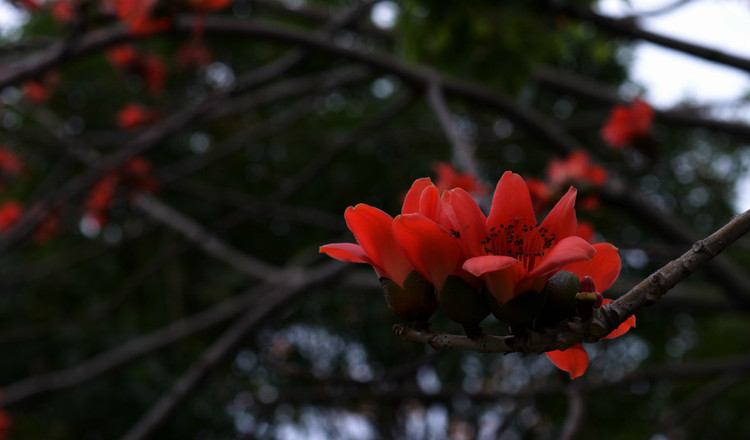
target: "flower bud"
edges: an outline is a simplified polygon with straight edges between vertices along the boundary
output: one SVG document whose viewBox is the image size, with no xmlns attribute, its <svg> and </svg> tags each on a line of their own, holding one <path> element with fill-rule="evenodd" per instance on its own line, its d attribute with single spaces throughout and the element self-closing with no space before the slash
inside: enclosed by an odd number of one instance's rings
<svg viewBox="0 0 750 440">
<path fill-rule="evenodd" d="M 382 277 L 380 279 L 386 301 L 391 311 L 400 319 L 408 323 L 414 323 L 415 327 L 420 328 L 427 328 L 430 316 L 436 311 L 438 307 L 434 292 L 434 287 L 414 270 L 406 277 L 403 288 L 388 278 Z"/>
<path fill-rule="evenodd" d="M 450 275 L 447 278 L 442 288 L 438 293 L 438 303 L 442 312 L 453 321 L 463 325 L 468 336 L 472 337 L 480 334 L 479 322 L 489 315 L 490 310 L 486 302 L 484 293 L 475 289 L 468 283 L 458 276 Z"/>
<path fill-rule="evenodd" d="M 543 309 L 538 318 L 539 324 L 544 325 L 552 325 L 569 317 L 575 313 L 576 307 L 576 295 L 579 290 L 579 285 L 583 285 L 575 274 L 567 271 L 559 271 L 548 279 L 543 291 L 548 295 Z"/>
</svg>

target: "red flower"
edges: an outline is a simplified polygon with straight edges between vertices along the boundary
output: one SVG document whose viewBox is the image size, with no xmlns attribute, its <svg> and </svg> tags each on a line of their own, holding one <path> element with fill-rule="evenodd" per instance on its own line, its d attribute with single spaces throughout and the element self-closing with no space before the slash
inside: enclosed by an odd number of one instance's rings
<svg viewBox="0 0 750 440">
<path fill-rule="evenodd" d="M 600 243 L 593 246 L 596 252 L 593 258 L 589 261 L 578 262 L 566 266 L 561 269 L 574 273 L 581 280 L 587 276 L 592 278 L 596 291 L 606 291 L 618 277 L 621 267 L 621 261 L 617 252 L 617 248 L 607 243 Z M 572 380 L 584 373 L 588 364 L 588 356 L 580 343 L 576 344 L 565 350 L 557 350 L 545 353 L 549 359 L 559 368 L 570 373 Z M 636 321 L 635 316 L 634 314 L 603 339 L 617 338 L 627 332 L 631 327 L 635 327 Z M 603 299 L 603 305 L 612 301 L 608 299 Z"/>
<path fill-rule="evenodd" d="M 14 3 L 23 5 L 26 8 L 31 11 L 37 11 L 42 9 L 41 4 L 37 1 L 39 0 L 16 0 Z"/>
<path fill-rule="evenodd" d="M 468 192 L 475 195 L 484 195 L 489 192 L 487 186 L 479 182 L 478 177 L 470 173 L 458 173 L 451 164 L 444 162 L 437 162 L 433 164 L 433 168 L 437 176 L 435 185 L 441 193 L 454 188 L 462 188 Z"/>
<path fill-rule="evenodd" d="M 129 129 L 152 123 L 158 120 L 159 116 L 157 112 L 137 103 L 128 103 L 119 111 L 116 117 L 118 127 L 125 129 Z"/>
<path fill-rule="evenodd" d="M 190 3 L 193 9 L 200 12 L 217 11 L 225 8 L 229 6 L 232 2 L 232 0 L 190 0 Z"/>
<path fill-rule="evenodd" d="M 153 192 L 157 191 L 159 187 L 159 183 L 151 174 L 153 167 L 149 161 L 141 157 L 134 157 L 127 162 L 122 168 L 120 172 L 123 183 L 127 184 L 139 190 L 149 192 Z"/>
<path fill-rule="evenodd" d="M 359 204 L 354 207 L 349 207 L 345 212 L 345 219 L 348 227 L 353 234 L 358 244 L 346 243 L 334 243 L 320 247 L 320 252 L 342 261 L 371 264 L 379 277 L 384 277 L 403 287 L 407 277 L 415 268 L 401 250 L 396 241 L 393 231 L 393 218 L 384 212 L 378 209 L 365 204 Z M 428 177 L 415 181 L 405 198 L 402 209 L 403 214 L 432 211 L 437 210 L 437 197 L 431 198 L 425 198 L 425 204 L 420 204 L 423 190 L 429 186 L 434 187 Z"/>
<path fill-rule="evenodd" d="M 8 412 L 0 409 L 0 440 L 5 440 L 9 439 L 10 432 L 12 427 L 12 420 Z"/>
<path fill-rule="evenodd" d="M 44 244 L 59 234 L 61 226 L 59 218 L 59 213 L 55 213 L 47 216 L 37 227 L 33 233 L 32 238 L 38 244 Z"/>
<path fill-rule="evenodd" d="M 134 46 L 126 44 L 124 44 L 111 48 L 113 49 L 108 50 L 106 55 L 108 60 L 114 67 L 125 70 L 133 69 L 139 61 L 140 56 Z"/>
<path fill-rule="evenodd" d="M 5 201 L 0 206 L 0 232 L 6 231 L 12 228 L 21 217 L 23 213 L 23 207 L 16 201 Z"/>
<path fill-rule="evenodd" d="M 158 0 L 110 0 L 116 11 L 118 18 L 126 23 L 131 34 L 141 36 L 145 36 L 164 31 L 171 27 L 171 20 L 168 18 L 152 16 L 153 10 Z"/>
<path fill-rule="evenodd" d="M 141 58 L 141 72 L 146 88 L 151 94 L 156 95 L 160 94 L 163 91 L 167 76 L 167 70 L 160 56 L 153 54 L 146 55 Z"/>
<path fill-rule="evenodd" d="M 549 183 L 555 186 L 561 186 L 575 183 L 580 184 L 588 184 L 598 188 L 605 183 L 607 178 L 607 172 L 605 168 L 591 163 L 590 156 L 586 151 L 580 150 L 575 150 L 565 159 L 554 159 L 549 161 L 546 172 Z"/>
<path fill-rule="evenodd" d="M 57 20 L 61 22 L 66 23 L 72 22 L 75 18 L 75 10 L 73 0 L 58 0 L 51 5 L 51 10 L 53 17 Z"/>
<path fill-rule="evenodd" d="M 601 129 L 601 135 L 604 141 L 612 148 L 622 148 L 636 141 L 651 137 L 650 136 L 653 119 L 653 108 L 641 99 L 637 98 L 631 102 L 630 106 L 618 105 L 613 108 L 609 119 Z"/>
<path fill-rule="evenodd" d="M 24 167 L 24 163 L 13 152 L 2 146 L 0 146 L 0 170 L 4 174 L 12 176 L 18 176 L 23 171 Z"/>
<path fill-rule="evenodd" d="M 28 80 L 23 83 L 22 86 L 23 91 L 27 98 L 36 103 L 43 103 L 50 99 L 54 91 L 54 88 L 59 80 L 59 77 L 56 72 L 49 71 L 40 78 Z"/>
<path fill-rule="evenodd" d="M 553 188 L 543 180 L 532 177 L 526 177 L 525 180 L 529 190 L 535 212 L 539 212 L 544 208 L 550 204 L 552 196 Z"/>
<path fill-rule="evenodd" d="M 481 211 L 472 207 L 475 202 L 464 192 L 453 190 L 455 197 L 451 203 L 455 214 L 456 226 L 463 249 L 473 256 L 463 264 L 463 268 L 473 275 L 482 277 L 496 302 L 501 305 L 523 292 L 528 291 L 540 292 L 545 286 L 547 278 L 571 263 L 590 260 L 596 251 L 583 239 L 575 235 L 577 223 L 574 209 L 576 190 L 572 187 L 550 212 L 541 224 L 537 223 L 527 185 L 519 175 L 507 171 L 499 181 L 494 194 L 490 215 L 485 219 Z"/>
<path fill-rule="evenodd" d="M 182 67 L 187 67 L 192 65 L 200 67 L 208 65 L 213 59 L 213 52 L 208 46 L 197 40 L 192 40 L 185 43 L 179 47 L 175 55 L 175 62 Z"/>
</svg>

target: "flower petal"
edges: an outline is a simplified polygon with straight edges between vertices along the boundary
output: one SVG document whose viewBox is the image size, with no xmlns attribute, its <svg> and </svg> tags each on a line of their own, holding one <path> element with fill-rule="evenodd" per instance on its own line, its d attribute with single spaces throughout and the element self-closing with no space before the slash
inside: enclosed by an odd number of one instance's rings
<svg viewBox="0 0 750 440">
<path fill-rule="evenodd" d="M 596 250 L 587 241 L 580 237 L 576 236 L 569 236 L 560 241 L 548 252 L 544 255 L 539 263 L 528 273 L 527 278 L 533 278 L 547 275 L 573 263 L 590 260 L 595 256 Z"/>
<path fill-rule="evenodd" d="M 548 236 L 554 235 L 558 242 L 564 238 L 572 235 L 576 235 L 577 227 L 577 222 L 575 210 L 575 205 L 577 190 L 571 186 L 567 192 L 552 209 L 541 224 L 540 227 L 549 230 Z"/>
<path fill-rule="evenodd" d="M 513 257 L 489 255 L 470 258 L 463 263 L 463 269 L 476 276 L 480 276 L 490 272 L 501 270 L 516 265 L 522 265 L 519 261 Z"/>
<path fill-rule="evenodd" d="M 459 256 L 459 246 L 455 238 L 441 226 L 421 214 L 404 214 L 396 217 L 393 223 L 393 234 L 401 250 L 418 272 L 435 286 L 439 290 L 449 275 L 455 274 L 458 268 Z"/>
<path fill-rule="evenodd" d="M 589 358 L 585 350 L 581 344 L 576 344 L 565 350 L 556 350 L 545 353 L 549 360 L 558 368 L 569 373 L 571 378 L 574 379 L 584 374 L 588 366 Z"/>
<path fill-rule="evenodd" d="M 440 214 L 440 198 L 438 189 L 434 186 L 428 186 L 422 191 L 419 204 L 419 209 L 418 213 L 434 221 L 438 221 Z"/>
<path fill-rule="evenodd" d="M 399 248 L 393 236 L 392 227 L 393 219 L 383 211 L 365 204 L 359 204 L 354 207 L 350 207 L 344 212 L 347 225 L 373 264 L 384 271 L 383 275 L 402 286 L 404 281 L 413 268 Z"/>
<path fill-rule="evenodd" d="M 516 219 L 520 219 L 520 223 L 524 223 L 530 225 L 536 225 L 536 218 L 534 214 L 533 207 L 528 188 L 522 177 L 509 171 L 504 173 L 497 185 L 493 197 L 492 204 L 489 216 L 487 220 L 487 227 L 497 227 L 502 224 L 507 225 L 511 218 Z"/>
<path fill-rule="evenodd" d="M 621 268 L 621 261 L 616 247 L 608 243 L 601 243 L 593 245 L 596 253 L 590 261 L 583 261 L 567 265 L 561 269 L 572 272 L 581 279 L 585 276 L 590 276 L 594 279 L 596 290 L 600 292 L 604 292 L 612 285 L 619 275 Z"/>
<path fill-rule="evenodd" d="M 320 253 L 324 253 L 331 257 L 341 261 L 372 264 L 370 260 L 362 247 L 359 245 L 351 243 L 334 243 L 322 246 L 318 249 Z"/>
<path fill-rule="evenodd" d="M 628 332 L 631 328 L 636 327 L 636 319 L 635 315 L 632 315 L 629 317 L 614 330 L 602 339 L 611 339 L 619 337 Z M 603 298 L 603 305 L 604 305 L 613 301 L 611 299 Z"/>
<path fill-rule="evenodd" d="M 484 254 L 483 246 L 481 242 L 487 238 L 486 223 L 486 218 L 476 202 L 468 192 L 460 188 L 456 188 L 445 193 L 443 197 L 444 205 L 444 211 L 454 229 L 458 234 L 458 238 L 464 257 L 468 258 L 476 256 L 480 256 Z"/>
<path fill-rule="evenodd" d="M 434 186 L 430 178 L 421 178 L 416 180 L 415 180 L 407 193 L 404 200 L 401 213 L 403 214 L 416 213 L 420 212 L 420 201 L 422 193 L 426 187 Z"/>
</svg>

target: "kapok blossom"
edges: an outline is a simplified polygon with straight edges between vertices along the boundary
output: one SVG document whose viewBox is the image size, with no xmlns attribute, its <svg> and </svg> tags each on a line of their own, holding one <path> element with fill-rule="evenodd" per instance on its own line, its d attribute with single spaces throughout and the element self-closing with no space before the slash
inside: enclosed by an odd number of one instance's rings
<svg viewBox="0 0 750 440">
<path fill-rule="evenodd" d="M 481 211 L 470 206 L 474 200 L 455 189 L 457 200 L 452 204 L 458 223 L 459 239 L 473 256 L 462 265 L 465 270 L 484 279 L 487 288 L 497 303 L 502 304 L 526 291 L 540 292 L 544 288 L 547 278 L 568 264 L 590 260 L 595 254 L 594 248 L 583 239 L 576 235 L 577 222 L 574 208 L 576 191 L 572 186 L 540 225 L 536 220 L 528 188 L 519 175 L 507 171 L 499 181 L 495 191 L 489 216 L 485 218 Z"/>
<path fill-rule="evenodd" d="M 479 196 L 487 194 L 489 190 L 486 185 L 482 184 L 479 180 L 477 176 L 471 173 L 459 173 L 450 163 L 444 162 L 437 162 L 433 164 L 433 168 L 436 174 L 436 178 L 435 185 L 441 193 L 447 190 L 455 188 L 462 188 L 471 194 Z"/>
<path fill-rule="evenodd" d="M 20 203 L 13 200 L 9 200 L 0 204 L 0 232 L 4 232 L 12 228 L 16 224 L 23 214 L 23 209 Z"/>
<path fill-rule="evenodd" d="M 123 129 L 130 129 L 135 128 L 155 122 L 159 119 L 159 113 L 141 104 L 135 103 L 128 103 L 118 111 L 116 116 L 117 126 Z"/>
<path fill-rule="evenodd" d="M 650 137 L 654 114 L 652 107 L 640 98 L 635 98 L 629 106 L 617 105 L 613 108 L 610 117 L 602 128 L 601 133 L 602 138 L 610 147 L 619 149 L 638 141 L 646 139 Z"/>
<path fill-rule="evenodd" d="M 596 292 L 604 292 L 612 285 L 619 275 L 621 267 L 621 261 L 617 252 L 617 248 L 605 242 L 593 245 L 597 252 L 590 261 L 575 263 L 561 269 L 574 273 L 581 281 L 582 289 L 584 284 L 584 278 L 590 278 L 590 288 Z M 589 357 L 581 344 L 575 344 L 565 350 L 557 350 L 545 353 L 555 366 L 569 373 L 572 380 L 580 376 L 587 370 Z M 603 339 L 611 339 L 621 336 L 636 325 L 636 316 L 632 315 Z M 601 305 L 605 305 L 613 300 L 604 298 Z"/>
<path fill-rule="evenodd" d="M 10 150 L 3 146 L 0 146 L 0 172 L 5 175 L 14 177 L 19 175 L 24 170 L 25 166 L 24 162 L 14 153 Z"/>
<path fill-rule="evenodd" d="M 594 187 L 600 187 L 606 182 L 607 176 L 607 171 L 603 166 L 597 165 L 591 162 L 590 154 L 583 150 L 575 150 L 563 159 L 553 159 L 549 161 L 546 169 L 547 179 L 551 185 L 556 186 L 575 184 L 582 185 L 590 185 Z"/>
</svg>

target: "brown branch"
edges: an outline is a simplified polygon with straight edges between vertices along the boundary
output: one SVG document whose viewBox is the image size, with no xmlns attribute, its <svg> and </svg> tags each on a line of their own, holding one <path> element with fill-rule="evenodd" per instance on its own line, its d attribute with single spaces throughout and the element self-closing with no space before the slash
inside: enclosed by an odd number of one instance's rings
<svg viewBox="0 0 750 440">
<path fill-rule="evenodd" d="M 636 25 L 630 20 L 624 20 L 609 18 L 586 9 L 548 0 L 537 1 L 552 12 L 568 15 L 587 21 L 608 32 L 630 38 L 643 40 L 701 58 L 710 61 L 737 68 L 750 73 L 750 59 L 732 55 L 718 50 L 672 38 L 653 32 L 644 30 Z"/>
<path fill-rule="evenodd" d="M 121 439 L 126 440 L 142 440 L 152 435 L 177 409 L 222 360 L 232 353 L 248 334 L 270 315 L 279 310 L 298 296 L 314 287 L 331 281 L 343 273 L 346 268 L 351 266 L 335 262 L 330 262 L 302 275 L 290 273 L 284 280 L 284 284 L 279 287 L 269 289 L 268 293 L 259 298 L 255 306 L 250 308 L 242 308 L 246 312 L 235 323 L 207 348 L 205 352 L 197 359 L 183 375 L 174 382 L 171 388 Z"/>
<path fill-rule="evenodd" d="M 578 342 L 594 342 L 607 335 L 630 316 L 642 308 L 655 303 L 669 290 L 702 265 L 716 256 L 733 242 L 750 231 L 750 210 L 731 219 L 727 224 L 705 239 L 697 241 L 688 251 L 652 274 L 621 297 L 597 310 L 590 321 L 572 320 L 564 327 L 531 332 L 523 337 L 517 336 L 499 336 L 483 335 L 473 339 L 463 336 L 425 331 L 420 332 L 400 324 L 394 326 L 394 333 L 408 340 L 429 344 L 436 349 L 454 348 L 484 352 L 532 352 L 539 353 L 559 349 L 565 349 Z"/>
<path fill-rule="evenodd" d="M 444 99 L 441 85 L 438 79 L 429 82 L 427 96 L 430 106 L 437 117 L 444 133 L 452 146 L 453 152 L 459 167 L 475 176 L 480 176 L 479 166 L 474 155 L 475 147 L 471 145 L 470 141 L 460 134 L 455 125 L 449 109 Z"/>
<path fill-rule="evenodd" d="M 613 105 L 627 102 L 615 87 L 572 73 L 547 67 L 535 69 L 534 79 L 544 86 L 583 97 L 592 101 Z M 679 109 L 665 110 L 654 109 L 656 120 L 671 124 L 692 127 L 700 127 L 737 137 L 745 140 L 750 139 L 750 125 L 740 122 L 734 122 L 722 121 L 704 117 L 689 109 Z M 601 124 L 607 118 L 607 113 L 598 113 L 596 123 Z"/>
</svg>

